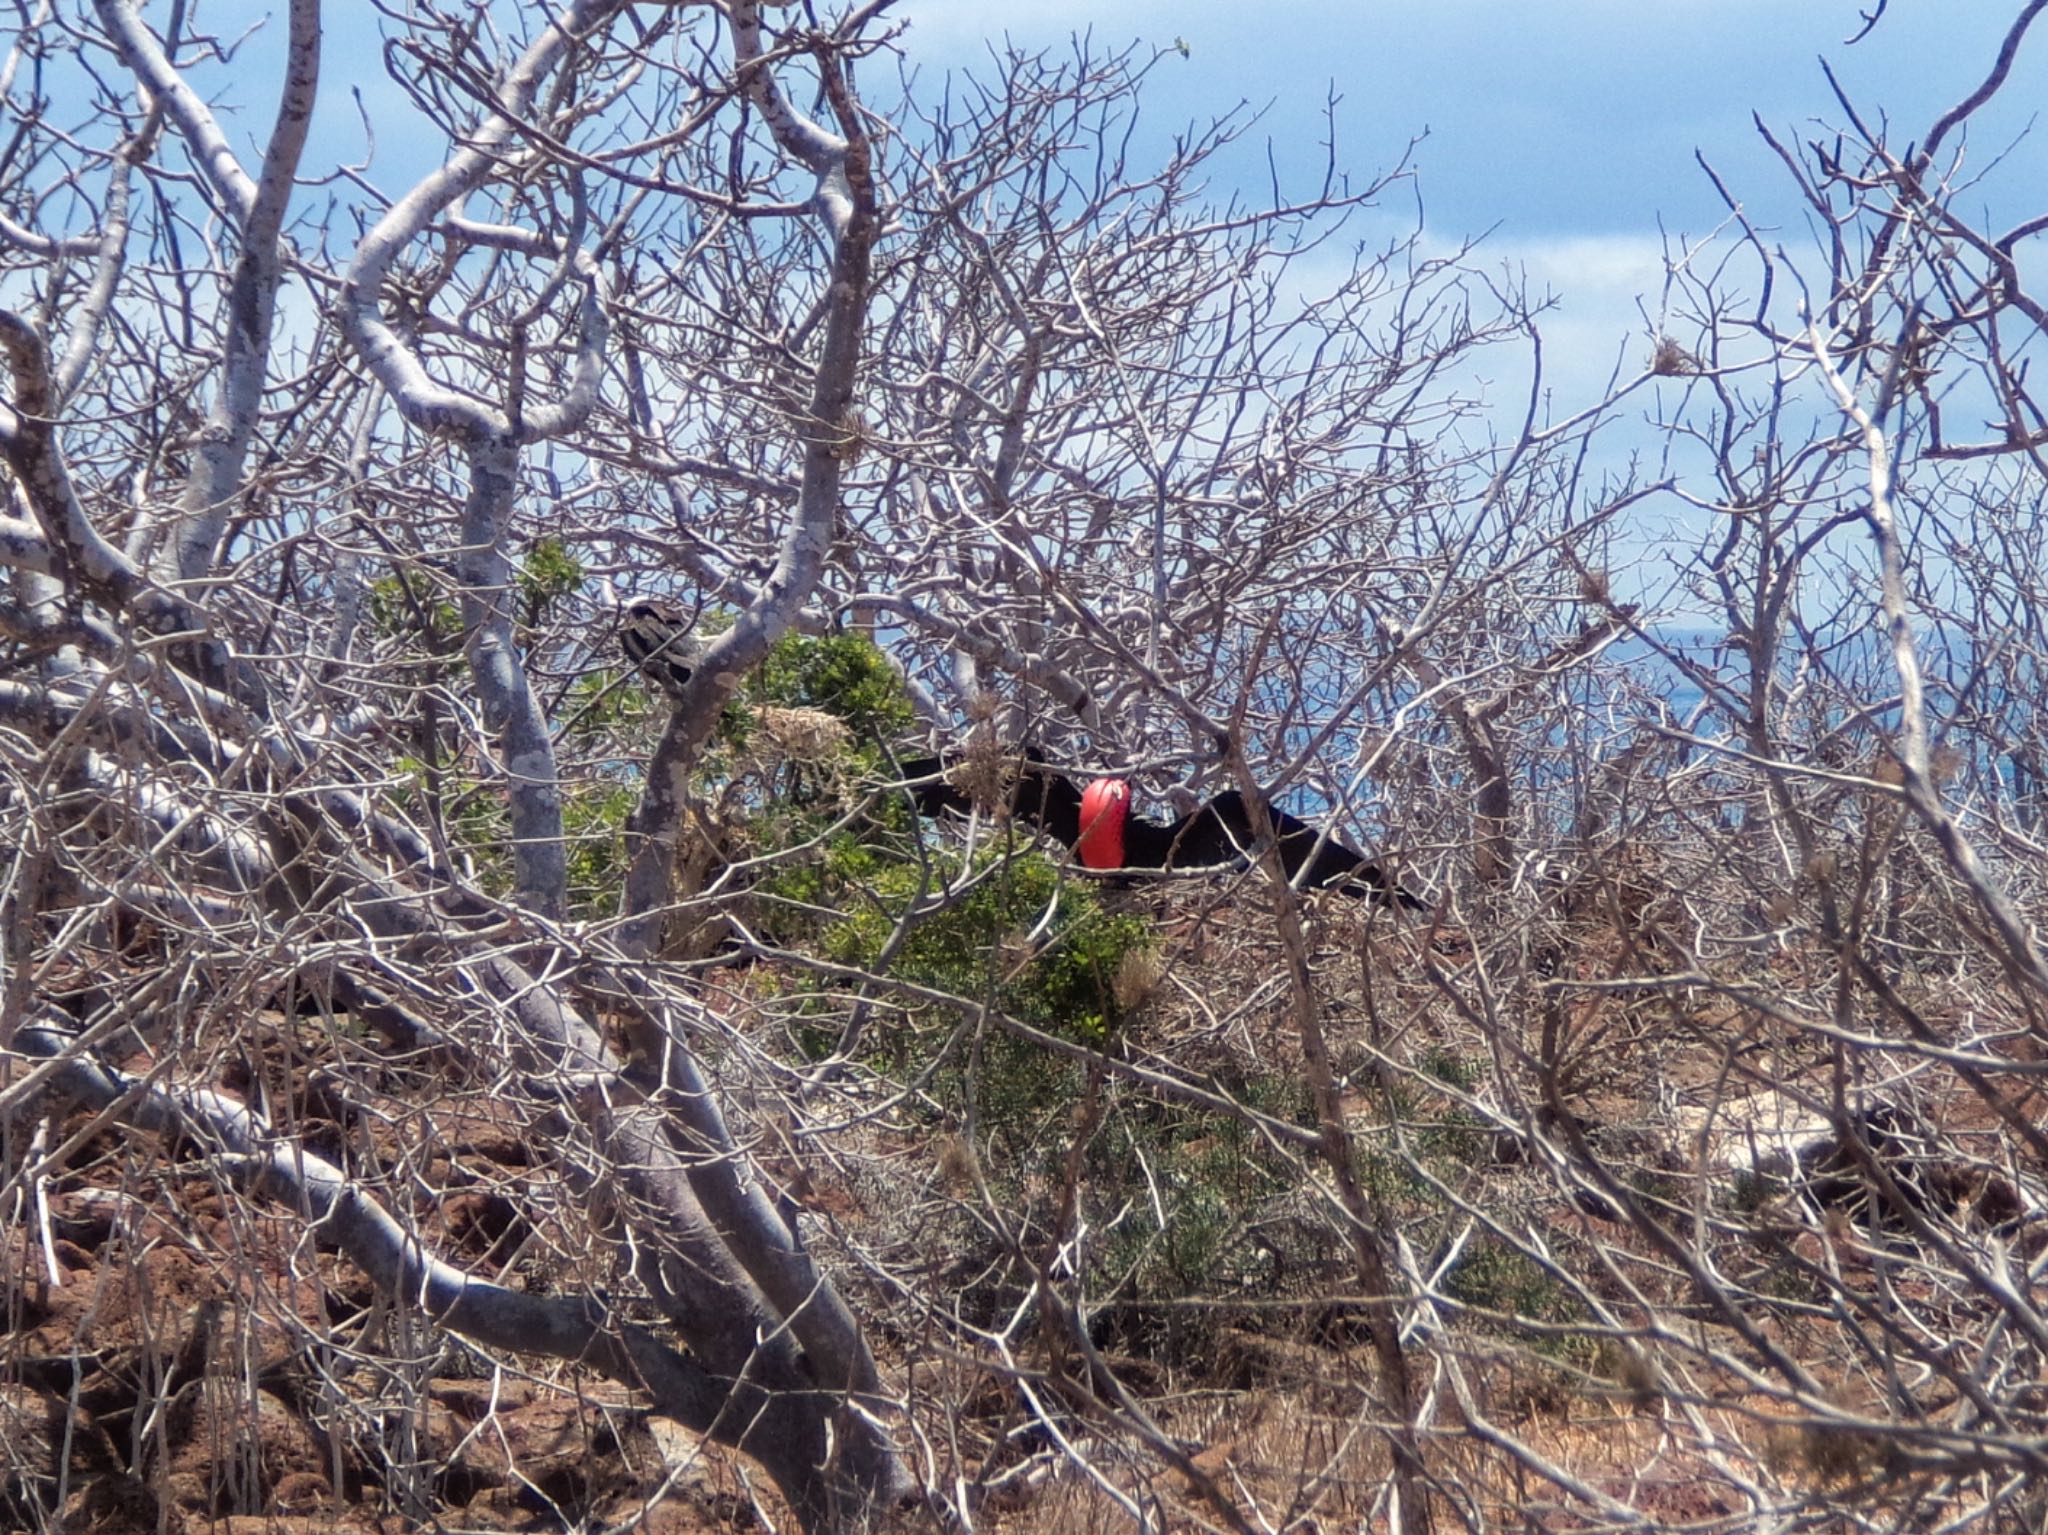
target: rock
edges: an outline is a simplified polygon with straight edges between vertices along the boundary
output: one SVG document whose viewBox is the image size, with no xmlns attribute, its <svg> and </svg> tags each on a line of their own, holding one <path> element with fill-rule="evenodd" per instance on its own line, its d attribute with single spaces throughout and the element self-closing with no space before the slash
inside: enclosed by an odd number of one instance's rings
<svg viewBox="0 0 2048 1535">
<path fill-rule="evenodd" d="M 1678 1154 L 1688 1165 L 1727 1182 L 1734 1197 L 1751 1202 L 1777 1194 L 1795 1194 L 1819 1209 L 1838 1211 L 1852 1220 L 1879 1227 L 1899 1224 L 1906 1214 L 1870 1174 L 1869 1163 L 1880 1169 L 1909 1210 L 1974 1218 L 1992 1226 L 2014 1221 L 2039 1203 L 2003 1177 L 1985 1171 L 1957 1154 L 1919 1113 L 1901 1102 L 1872 1101 L 1853 1108 L 1845 1125 L 1777 1090 L 1767 1089 L 1743 1097 L 1723 1099 L 1711 1109 L 1680 1108 Z"/>
</svg>

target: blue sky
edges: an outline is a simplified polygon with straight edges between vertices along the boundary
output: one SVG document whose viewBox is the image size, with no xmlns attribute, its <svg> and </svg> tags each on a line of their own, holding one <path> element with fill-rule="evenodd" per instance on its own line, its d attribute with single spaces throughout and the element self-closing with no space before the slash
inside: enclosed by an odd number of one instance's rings
<svg viewBox="0 0 2048 1535">
<path fill-rule="evenodd" d="M 1310 0 L 1295 3 L 1135 0 L 1113 6 L 1056 0 L 1001 7 L 946 0 L 907 0 L 895 13 L 910 23 L 901 45 L 908 58 L 941 68 L 974 62 L 993 35 L 1026 46 L 1051 45 L 1082 29 L 1106 46 L 1135 38 L 1164 47 L 1184 39 L 1189 56 L 1170 60 L 1148 82 L 1148 109 L 1169 119 L 1204 118 L 1241 101 L 1272 106 L 1266 121 L 1277 147 L 1300 141 L 1313 161 L 1322 100 L 1332 85 L 1343 98 L 1348 158 L 1362 175 L 1391 162 L 1409 136 L 1428 130 L 1423 162 L 1432 220 L 1469 233 L 1504 220 L 1518 237 L 1641 230 L 1655 212 L 1711 219 L 1715 201 L 1690 159 L 1697 147 L 1743 181 L 1772 167 L 1749 122 L 1753 110 L 1776 128 L 1842 120 L 1816 61 L 1825 54 L 1859 106 L 1918 130 L 1982 78 L 2018 5 L 1997 0 L 1894 0 L 1869 38 L 1845 47 L 1871 0 Z M 2002 126 L 2024 127 L 2048 65 L 2022 52 Z M 2034 36 L 2031 50 L 2048 54 L 2048 38 Z"/>
<path fill-rule="evenodd" d="M 1362 182 L 1395 163 L 1411 137 L 1428 133 L 1415 157 L 1431 237 L 1439 246 L 1488 232 L 1481 260 L 1513 267 L 1561 300 L 1544 331 L 1560 405 L 1603 382 L 1618 348 L 1634 364 L 1649 350 L 1635 300 L 1655 301 L 1662 272 L 1660 230 L 1697 237 L 1720 223 L 1724 209 L 1693 155 L 1702 151 L 1749 210 L 1798 250 L 1806 233 L 1789 178 L 1752 126 L 1753 112 L 1789 142 L 1827 136 L 1845 120 L 1818 63 L 1825 55 L 1860 113 L 1915 136 L 1983 79 L 2019 6 L 2015 0 L 1893 0 L 1871 36 L 1847 46 L 1874 0 L 1313 0 L 1266 4 L 1205 0 L 1032 0 L 1013 6 L 906 0 L 905 57 L 931 70 L 974 66 L 995 36 L 1026 47 L 1053 45 L 1084 29 L 1101 45 L 1186 42 L 1188 57 L 1169 56 L 1147 81 L 1146 110 L 1161 133 L 1247 102 L 1266 111 L 1243 163 L 1255 195 L 1267 144 L 1306 181 L 1321 164 L 1322 108 L 1331 88 L 1339 94 L 1340 161 Z M 1972 164 L 2012 148 L 2048 95 L 2048 23 L 2023 46 L 2011 83 L 1970 134 Z M 2048 134 L 2033 134 L 1985 187 L 1984 205 L 2015 220 L 2048 204 Z"/>
<path fill-rule="evenodd" d="M 1264 115 L 1221 175 L 1243 174 L 1247 197 L 1263 194 L 1267 148 L 1302 191 L 1321 170 L 1325 98 L 1338 93 L 1339 162 L 1360 185 L 1397 162 L 1411 138 L 1427 134 L 1413 157 L 1434 248 L 1486 233 L 1480 261 L 1517 272 L 1560 301 L 1543 330 L 1557 406 L 1575 408 L 1599 389 L 1618 355 L 1637 366 L 1649 352 L 1638 297 L 1654 302 L 1662 276 L 1661 231 L 1697 237 L 1719 224 L 1724 211 L 1693 155 L 1704 152 L 1752 214 L 1797 251 L 1805 236 L 1791 182 L 1752 127 L 1753 111 L 1789 141 L 1829 134 L 1842 118 L 1817 61 L 1826 55 L 1860 110 L 1915 135 L 1985 76 L 2019 0 L 1893 0 L 1871 36 L 1847 46 L 1871 0 L 1127 0 L 898 1 L 902 55 L 935 86 L 944 71 L 986 66 L 990 46 L 1059 47 L 1083 30 L 1104 50 L 1137 40 L 1171 50 L 1146 84 L 1144 114 L 1159 143 L 1189 121 L 1205 122 L 1246 102 Z M 330 13 L 317 146 L 354 160 L 364 148 L 349 85 L 360 87 L 379 136 L 370 177 L 390 193 L 402 190 L 446 150 L 436 136 L 407 133 L 411 104 L 382 74 L 377 19 L 366 5 L 359 25 Z M 228 91 L 247 137 L 267 128 L 284 19 L 269 5 L 230 0 L 204 8 L 207 23 L 229 37 L 269 17 L 247 46 Z M 1973 164 L 2011 148 L 2048 94 L 2048 23 L 2023 47 L 2012 83 L 1970 134 Z M 2048 135 L 2028 136 L 1983 191 L 1992 219 L 2023 217 L 2048 203 Z M 1385 229 L 1401 228 L 1413 205 L 1390 198 Z"/>
<path fill-rule="evenodd" d="M 1432 251 L 1484 233 L 1476 260 L 1558 300 L 1542 324 L 1553 411 L 1566 415 L 1595 399 L 1619 359 L 1626 372 L 1641 368 L 1652 346 L 1639 306 L 1657 307 L 1665 236 L 1700 238 L 1725 212 L 1693 155 L 1704 152 L 1751 215 L 1798 255 L 1811 240 L 1791 180 L 1753 128 L 1753 112 L 1789 143 L 1828 136 L 1843 119 L 1818 62 L 1825 55 L 1861 113 L 1894 124 L 1898 142 L 1918 134 L 1984 77 L 2020 0 L 1893 0 L 1871 36 L 1847 46 L 1871 0 L 1239 0 L 1023 0 L 1005 5 L 959 0 L 898 0 L 899 50 L 934 92 L 946 70 L 987 68 L 990 46 L 1063 48 L 1075 31 L 1089 31 L 1099 51 L 1139 41 L 1168 51 L 1146 81 L 1143 111 L 1154 143 L 1248 103 L 1264 115 L 1217 173 L 1215 197 L 1264 196 L 1268 146 L 1295 193 L 1311 190 L 1322 167 L 1325 99 L 1338 94 L 1338 163 L 1361 185 L 1397 163 L 1411 141 Z M 400 193 L 447 151 L 439 134 L 411 132 L 413 106 L 383 72 L 376 13 L 331 8 L 314 161 L 361 160 L 365 145 L 350 87 L 359 88 L 378 137 L 368 176 L 388 193 Z M 2027 134 L 2037 102 L 2048 101 L 2048 22 L 2022 48 L 2012 81 L 1967 137 L 1972 168 L 2012 152 L 1972 197 L 2000 227 L 2048 207 L 2048 134 Z M 261 22 L 232 69 L 202 84 L 240 108 L 229 128 L 247 146 L 269 125 L 284 17 L 259 0 L 221 0 L 203 9 L 207 25 L 230 38 Z M 1404 192 L 1351 228 L 1371 244 L 1408 225 L 1414 204 Z M 1524 368 L 1502 355 L 1492 397 L 1517 414 L 1527 394 Z M 2047 236 L 2022 247 L 2023 266 L 2048 267 Z M 318 218 L 323 196 L 308 190 L 298 206 Z M 870 78 L 870 95 L 889 96 L 886 80 Z"/>
<path fill-rule="evenodd" d="M 1803 270 L 1824 276 L 1797 187 L 1755 127 L 1759 118 L 1789 147 L 1830 139 L 1848 120 L 1821 67 L 1824 57 L 1864 122 L 1888 124 L 1895 149 L 1916 138 L 1986 78 L 2020 0 L 1892 0 L 1871 34 L 1849 46 L 1872 0 L 1305 0 L 1301 3 L 1135 0 L 1113 6 L 1050 0 L 1007 7 L 906 0 L 905 56 L 937 70 L 984 58 L 992 26 L 1019 46 L 1051 45 L 1084 28 L 1105 48 L 1137 38 L 1160 48 L 1185 42 L 1147 80 L 1146 110 L 1161 133 L 1246 102 L 1265 111 L 1244 155 L 1247 196 L 1263 192 L 1266 149 L 1307 188 L 1321 169 L 1326 97 L 1339 94 L 1339 160 L 1360 184 L 1393 165 L 1413 137 L 1429 245 L 1441 250 L 1483 233 L 1478 262 L 1526 277 L 1530 290 L 1558 300 L 1541 324 L 1552 414 L 1565 416 L 1598 398 L 1618 360 L 1625 375 L 1643 367 L 1653 345 L 1641 310 L 1657 312 L 1666 236 L 1699 239 L 1722 222 L 1727 210 L 1694 156 L 1704 154 L 1755 223 L 1773 231 Z M 2000 231 L 2048 207 L 2048 129 L 2034 124 L 2039 104 L 2048 102 L 2048 21 L 2027 38 L 2001 95 L 1946 147 L 1987 178 L 1962 204 Z M 1617 534 L 1618 580 L 1656 608 L 1675 598 L 1674 572 L 1697 533 L 1698 515 L 1670 500 L 1644 505 Z M 1615 469 L 1654 439 L 1638 419 L 1653 399 L 1640 396 L 1595 457 Z M 1503 357 L 1487 392 L 1505 417 L 1517 418 L 1527 396 L 1525 365 Z M 2048 238 L 2034 238 L 2019 253 L 2038 284 L 2048 263 Z"/>
</svg>

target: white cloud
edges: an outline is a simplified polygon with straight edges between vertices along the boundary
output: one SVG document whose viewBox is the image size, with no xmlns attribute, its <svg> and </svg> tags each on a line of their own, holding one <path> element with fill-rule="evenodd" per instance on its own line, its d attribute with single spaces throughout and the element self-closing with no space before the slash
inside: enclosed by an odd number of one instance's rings
<svg viewBox="0 0 2048 1535">
<path fill-rule="evenodd" d="M 1662 238 L 1654 231 L 1601 234 L 1565 234 L 1517 239 L 1496 234 L 1466 252 L 1459 264 L 1506 291 L 1521 287 L 1532 305 L 1555 301 L 1539 318 L 1546 389 L 1554 416 L 1570 416 L 1602 396 L 1619 359 L 1623 380 L 1645 367 L 1653 346 L 1652 328 L 1665 329 L 1661 312 L 1665 271 Z M 1409 227 L 1390 209 L 1354 222 L 1347 234 L 1290 265 L 1286 288 L 1297 302 L 1312 302 L 1335 290 L 1350 274 L 1354 243 L 1377 249 L 1402 237 Z M 1528 400 L 1528 358 L 1526 344 L 1486 349 L 1455 375 L 1459 389 L 1477 393 L 1518 422 Z M 1450 238 L 1425 231 L 1417 253 L 1419 259 L 1442 260 L 1457 257 L 1458 247 Z M 1485 298 L 1475 294 L 1474 319 L 1491 319 Z"/>
<path fill-rule="evenodd" d="M 1659 321 L 1665 271 L 1662 241 L 1655 233 L 1568 235 L 1486 243 L 1474 255 L 1480 267 L 1525 279 L 1531 301 L 1554 295 L 1556 305 L 1538 320 L 1550 393 L 1560 412 L 1568 414 L 1592 402 L 1603 391 L 1619 356 L 1624 379 L 1646 363 L 1653 343 L 1644 316 L 1654 325 Z"/>
<path fill-rule="evenodd" d="M 1533 282 L 1564 293 L 1570 291 L 1615 293 L 1662 286 L 1663 250 L 1660 238 L 1649 232 L 1595 235 L 1567 235 L 1521 240 L 1507 240 L 1482 246 L 1481 253 L 1526 271 Z"/>
</svg>

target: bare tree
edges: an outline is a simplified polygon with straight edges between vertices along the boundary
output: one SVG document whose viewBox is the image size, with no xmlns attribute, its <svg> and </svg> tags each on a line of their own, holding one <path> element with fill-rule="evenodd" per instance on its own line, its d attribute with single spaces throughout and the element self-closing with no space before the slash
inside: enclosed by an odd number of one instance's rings
<svg viewBox="0 0 2048 1535">
<path fill-rule="evenodd" d="M 1618 1522 L 1708 1507 L 1748 1528 L 1846 1521 L 1860 1528 L 2023 1528 L 2039 1518 L 2029 1428 L 2040 1333 L 2036 1301 L 2041 1139 L 2030 1065 L 2041 1002 L 2039 851 L 2022 828 L 2039 649 L 2020 620 L 2035 573 L 2016 553 L 2038 512 L 2042 469 L 2024 373 L 2040 319 L 2013 253 L 2040 221 L 1984 228 L 1959 133 L 2000 96 L 2040 6 L 2021 7 L 1988 74 L 1907 146 L 1837 89 L 1840 136 L 1795 146 L 1765 129 L 1819 238 L 1793 253 L 1730 186 L 1725 237 L 1675 249 L 1652 355 L 1674 489 L 1707 529 L 1676 582 L 1630 613 L 1596 580 L 1586 597 L 1677 682 L 1675 699 L 1642 698 L 1622 672 L 1605 679 L 1593 714 L 1543 744 L 1555 870 L 1528 914 L 1556 937 L 1536 947 L 1482 942 L 1469 969 L 1433 966 L 1442 995 L 1494 1054 L 1490 1081 L 1457 1102 L 1515 1136 L 1584 1218 L 1568 1233 L 1446 1187 L 1482 1239 L 1556 1286 L 1547 1320 L 1583 1326 L 1582 1369 L 1627 1403 L 1665 1503 L 1619 1498 L 1558 1435 L 1504 1427 L 1465 1361 L 1453 1377 L 1467 1425 L 1588 1516 Z M 1447 1327 L 1471 1297 L 1440 1281 L 1425 1292 Z M 1950 436 L 1960 416 L 1990 418 L 1992 440 L 1962 445 Z"/>
<path fill-rule="evenodd" d="M 647 1521 L 702 1460 L 815 1531 L 906 1519 L 1224 1527 L 2022 1528 L 2039 1519 L 2041 887 L 2041 419 L 2026 372 L 2042 324 L 2021 253 L 2042 220 L 1983 226 L 1961 134 L 2007 95 L 2041 0 L 2023 7 L 1986 77 L 1906 148 L 1839 92 L 1837 141 L 1774 145 L 1820 239 L 1788 253 L 1731 187 L 1725 229 L 1674 249 L 1651 332 L 1601 399 L 1552 408 L 1540 296 L 1381 210 L 1408 192 L 1408 159 L 1354 181 L 1333 104 L 1321 176 L 1252 204 L 1210 195 L 1255 126 L 1233 115 L 1143 148 L 1146 52 L 1011 53 L 936 85 L 899 64 L 883 6 L 415 5 L 378 14 L 421 172 L 402 187 L 316 120 L 326 12 L 295 0 L 279 36 L 233 37 L 211 13 L 51 1 L 26 11 L 0 79 L 6 670 L 0 678 L 0 1196 L 11 1263 L 0 1427 L 11 1521 L 74 1528 L 132 1492 L 156 1519 L 284 1509 L 293 1475 L 423 1522 L 466 1497 L 487 1439 L 561 1521 Z M 1255 810 L 1241 870 L 1135 883 L 1076 869 L 1002 807 L 1023 749 L 1167 800 L 1236 789 Z M 1259 806 L 1305 815 L 1428 897 L 1420 916 L 1293 888 Z M 532 1363 L 614 1416 L 571 1476 L 540 1476 L 510 1387 Z M 919 820 L 893 767 L 937 741 L 978 811 L 961 830 Z M 621 600 L 645 601 L 685 656 L 649 695 L 612 654 Z M 1679 506 L 1705 531 L 1672 582 L 1630 564 L 1638 514 Z M 222 86 L 259 55 L 280 92 L 248 155 Z M 650 1413 L 710 1444 L 606 1488 Z M 1652 473 L 1606 448 L 1639 412 L 1664 439 Z"/>
<path fill-rule="evenodd" d="M 6 317 L 13 386 L 6 442 L 21 521 L 11 632 L 32 669 L 8 696 L 24 756 L 11 806 L 53 836 L 47 882 L 16 887 L 9 1040 L 25 1057 L 54 1054 L 73 1102 L 213 1143 L 226 1176 L 298 1208 L 403 1303 L 478 1341 L 556 1354 L 653 1390 L 664 1412 L 759 1459 L 809 1527 L 849 1527 L 907 1485 L 885 1429 L 876 1368 L 843 1303 L 755 1183 L 683 1043 L 681 993 L 633 988 L 617 1001 L 668 1043 L 634 1080 L 573 991 L 561 771 L 541 668 L 561 640 L 522 641 L 520 553 L 534 523 L 525 454 L 578 433 L 600 389 L 615 298 L 605 291 L 641 201 L 684 145 L 747 97 L 819 179 L 832 319 L 811 358 L 799 339 L 788 357 L 827 402 L 846 397 L 863 328 L 865 252 L 873 227 L 858 111 L 840 61 L 856 31 L 806 41 L 853 142 L 835 148 L 784 104 L 752 10 L 735 10 L 726 72 L 682 12 L 645 27 L 614 3 L 510 15 L 422 12 L 393 44 L 415 60 L 417 103 L 450 137 L 447 163 L 375 214 L 345 261 L 327 263 L 336 225 L 296 249 L 283 226 L 318 82 L 319 8 L 294 6 L 279 119 L 253 179 L 188 75 L 224 47 L 203 33 L 157 37 L 119 0 L 78 18 L 46 10 L 17 41 L 9 75 L 57 63 L 67 88 L 22 90 L 14 187 L 34 211 L 9 231 L 47 320 Z M 508 1071 L 538 1119 L 580 1146 L 561 1170 L 572 1186 L 618 1182 L 593 1230 L 691 1349 L 687 1355 L 577 1297 L 496 1304 L 491 1286 L 425 1259 L 373 1190 L 280 1139 L 281 1128 L 204 1090 L 208 1020 L 260 1005 L 299 984 L 482 1084 Z M 467 753 L 509 806 L 509 906 L 486 898 L 451 860 L 448 806 L 415 822 L 379 783 L 377 740 L 411 712 L 430 768 Z M 229 988 L 199 987 L 197 1012 L 115 983 L 66 991 L 70 1028 L 48 1014 L 36 975 L 63 941 L 94 948 L 143 911 L 162 924 L 174 965 L 208 975 L 251 940 L 293 955 Z M 469 686 L 429 661 L 428 687 L 383 686 L 382 660 L 355 620 L 321 631 L 319 608 L 361 581 L 364 566 L 396 572 L 381 593 L 385 633 L 461 644 Z M 756 621 L 771 633 L 815 583 L 833 494 L 825 475 L 788 540 L 800 553 Z M 133 1082 L 77 1053 L 112 1032 L 151 1044 L 178 1079 Z M 273 322 L 288 275 L 330 305 L 337 324 L 274 346 Z M 103 151 L 56 116 L 79 80 L 94 80 L 88 124 L 113 146 Z M 131 72 L 132 100 L 85 71 L 104 46 Z M 154 218 L 141 229 L 125 218 L 135 177 L 152 186 Z M 642 111 L 671 115 L 649 144 L 625 141 Z M 451 482 L 464 484 L 453 527 L 430 508 Z M 64 277 L 76 258 L 95 262 L 94 283 L 76 297 Z M 32 1150 L 14 1167 L 16 1188 L 47 1176 Z M 173 141 L 202 175 L 191 189 L 167 154 Z M 54 359 L 42 331 L 61 318 L 70 348 Z M 195 391 L 214 399 L 204 425 L 184 413 Z M 120 870 L 113 847 L 132 835 L 139 862 Z M 625 92 L 648 69 L 657 79 L 644 104 Z"/>
</svg>

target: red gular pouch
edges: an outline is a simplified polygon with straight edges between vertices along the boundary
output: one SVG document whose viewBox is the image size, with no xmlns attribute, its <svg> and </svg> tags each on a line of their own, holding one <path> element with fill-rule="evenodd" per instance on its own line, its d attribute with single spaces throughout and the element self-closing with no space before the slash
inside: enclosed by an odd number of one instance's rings
<svg viewBox="0 0 2048 1535">
<path fill-rule="evenodd" d="M 1126 868 L 1125 829 L 1132 791 L 1126 779 L 1104 778 L 1093 781 L 1083 794 L 1080 815 L 1081 832 L 1074 846 L 1075 855 L 1084 866 L 1097 871 Z"/>
</svg>

